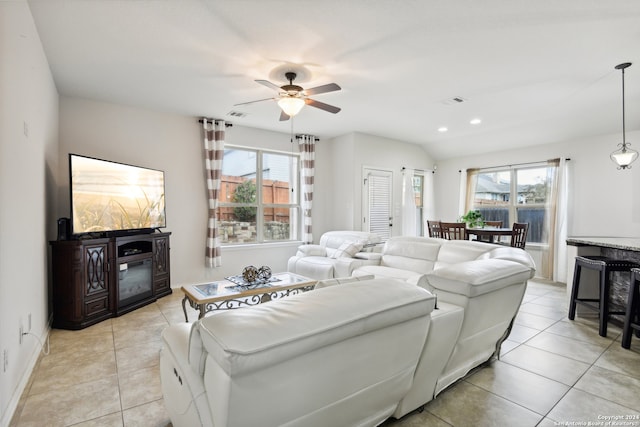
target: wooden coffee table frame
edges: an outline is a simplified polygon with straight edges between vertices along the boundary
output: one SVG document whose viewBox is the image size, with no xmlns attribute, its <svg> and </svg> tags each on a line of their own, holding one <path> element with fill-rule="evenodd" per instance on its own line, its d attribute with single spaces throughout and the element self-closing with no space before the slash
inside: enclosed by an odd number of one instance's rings
<svg viewBox="0 0 640 427">
<path fill-rule="evenodd" d="M 186 303 L 199 312 L 198 319 L 203 318 L 207 312 L 215 310 L 226 310 L 252 306 L 272 300 L 299 293 L 308 291 L 313 289 L 317 281 L 294 273 L 285 272 L 272 275 L 280 280 L 275 282 L 271 282 L 266 285 L 244 286 L 238 285 L 226 279 L 209 283 L 205 283 L 181 286 L 181 289 L 185 295 L 182 301 L 182 305 L 185 316 L 185 321 L 188 322 L 188 314 L 186 308 Z M 197 287 L 206 285 L 216 288 L 209 296 L 203 294 Z"/>
</svg>

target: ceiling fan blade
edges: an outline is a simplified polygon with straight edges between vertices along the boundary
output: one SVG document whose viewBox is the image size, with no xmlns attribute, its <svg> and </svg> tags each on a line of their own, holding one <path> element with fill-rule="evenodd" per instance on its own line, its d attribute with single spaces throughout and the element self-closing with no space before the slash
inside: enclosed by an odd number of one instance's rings
<svg viewBox="0 0 640 427">
<path fill-rule="evenodd" d="M 334 83 L 324 85 L 315 87 L 314 88 L 306 89 L 303 92 L 307 95 L 313 95 L 335 91 L 341 90 L 340 86 Z"/>
<path fill-rule="evenodd" d="M 290 119 L 290 116 L 283 111 L 282 110 L 280 116 L 279 120 L 282 121 L 286 121 Z"/>
<path fill-rule="evenodd" d="M 323 110 L 334 114 L 338 113 L 342 109 L 338 107 L 337 107 L 327 104 L 311 99 L 308 98 L 304 100 L 306 104 Z"/>
<path fill-rule="evenodd" d="M 252 101 L 242 103 L 234 104 L 234 106 L 236 106 L 250 104 L 265 101 L 269 100 L 273 100 L 276 98 L 267 98 L 263 99 Z"/>
<path fill-rule="evenodd" d="M 269 81 L 265 80 L 255 80 L 256 82 L 265 86 L 278 92 L 280 92 L 282 91 L 281 87 L 274 84 Z"/>
</svg>

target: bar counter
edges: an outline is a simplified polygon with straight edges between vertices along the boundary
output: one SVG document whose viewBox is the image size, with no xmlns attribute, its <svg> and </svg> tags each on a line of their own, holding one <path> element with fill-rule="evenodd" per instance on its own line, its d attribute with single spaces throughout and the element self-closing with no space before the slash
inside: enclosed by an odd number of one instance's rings
<svg viewBox="0 0 640 427">
<path fill-rule="evenodd" d="M 570 295 L 572 285 L 575 256 L 599 255 L 617 259 L 632 261 L 640 263 L 640 238 L 628 237 L 569 237 L 566 241 L 568 248 L 567 252 L 568 256 L 567 290 Z M 629 286 L 629 273 L 613 272 L 611 286 L 610 311 L 625 311 Z M 597 298 L 598 281 L 595 272 L 582 270 L 581 282 L 585 279 L 585 283 L 581 283 L 580 293 L 583 294 L 583 285 L 587 284 L 589 294 Z M 620 315 L 613 315 L 612 320 L 620 326 L 624 316 Z"/>
<path fill-rule="evenodd" d="M 627 251 L 635 251 L 640 252 L 640 238 L 616 237 L 571 237 L 566 240 L 568 245 L 577 246 L 591 246 L 603 248 L 619 249 Z"/>
</svg>

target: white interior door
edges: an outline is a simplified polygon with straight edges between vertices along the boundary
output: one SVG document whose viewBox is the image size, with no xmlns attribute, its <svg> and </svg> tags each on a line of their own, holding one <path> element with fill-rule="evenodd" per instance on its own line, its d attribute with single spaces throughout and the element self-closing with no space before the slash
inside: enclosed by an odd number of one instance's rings
<svg viewBox="0 0 640 427">
<path fill-rule="evenodd" d="M 393 219 L 391 210 L 392 208 L 392 172 L 387 170 L 363 168 L 363 230 L 378 234 L 383 241 L 386 241 L 392 234 Z"/>
</svg>

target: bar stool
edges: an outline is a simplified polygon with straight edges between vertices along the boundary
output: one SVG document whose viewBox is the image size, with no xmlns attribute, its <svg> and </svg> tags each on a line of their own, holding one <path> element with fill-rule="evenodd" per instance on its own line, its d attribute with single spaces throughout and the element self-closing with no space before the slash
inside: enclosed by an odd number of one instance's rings
<svg viewBox="0 0 640 427">
<path fill-rule="evenodd" d="M 638 268 L 640 265 L 630 261 L 616 259 L 600 256 L 577 256 L 575 263 L 574 274 L 568 318 L 574 321 L 577 303 L 599 312 L 599 336 L 607 337 L 607 326 L 610 315 L 617 314 L 625 314 L 625 312 L 619 311 L 613 312 L 609 311 L 610 273 L 616 271 L 625 271 L 630 272 L 632 268 Z M 582 267 L 583 268 L 599 271 L 599 298 L 595 299 L 583 298 L 578 297 L 579 293 L 580 277 Z M 598 302 L 597 306 L 589 303 Z"/>
<path fill-rule="evenodd" d="M 635 330 L 636 337 L 640 337 L 640 269 L 634 267 L 631 271 L 631 277 L 628 297 L 622 339 L 622 347 L 628 349 L 630 348 L 632 335 L 632 330 Z"/>
</svg>

